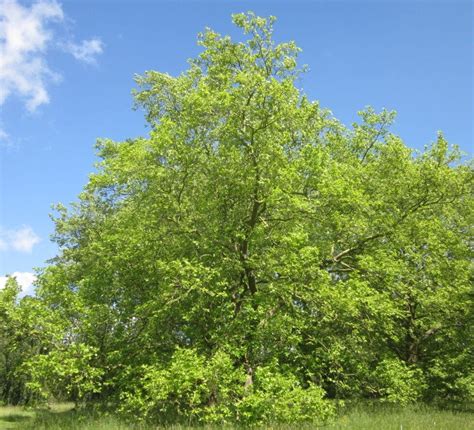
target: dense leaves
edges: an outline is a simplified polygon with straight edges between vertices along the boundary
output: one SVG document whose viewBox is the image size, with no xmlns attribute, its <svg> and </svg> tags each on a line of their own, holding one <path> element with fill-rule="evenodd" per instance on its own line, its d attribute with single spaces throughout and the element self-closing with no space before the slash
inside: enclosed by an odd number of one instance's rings
<svg viewBox="0 0 474 430">
<path fill-rule="evenodd" d="M 293 42 L 276 44 L 271 37 L 273 20 L 241 14 L 232 17 L 247 39 L 237 43 L 208 29 L 198 37 L 203 50 L 184 74 L 175 77 L 153 71 L 137 77 L 136 104 L 144 109 L 151 128 L 149 137 L 117 142 L 102 139 L 97 146 L 101 161 L 71 211 L 59 205 L 55 239 L 62 251 L 40 275 L 37 302 L 60 322 L 62 341 L 49 343 L 34 360 L 26 358 L 23 368 L 29 369 L 29 387 L 51 395 L 116 403 L 123 411 L 160 421 L 248 422 L 325 420 L 334 408 L 327 399 L 369 397 L 397 403 L 443 398 L 470 399 L 473 394 L 473 287 L 472 283 L 473 169 L 441 135 L 423 153 L 416 153 L 388 130 L 395 113 L 368 108 L 360 113 L 360 121 L 347 129 L 296 86 L 298 49 Z"/>
</svg>

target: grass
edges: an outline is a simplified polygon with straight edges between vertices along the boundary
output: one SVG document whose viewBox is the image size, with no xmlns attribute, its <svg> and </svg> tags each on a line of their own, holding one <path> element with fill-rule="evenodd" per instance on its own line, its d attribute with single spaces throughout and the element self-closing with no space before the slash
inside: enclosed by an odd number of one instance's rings
<svg viewBox="0 0 474 430">
<path fill-rule="evenodd" d="M 73 405 L 66 403 L 62 404 L 57 404 L 47 412 L 40 409 L 35 410 L 17 406 L 0 406 L 0 430 L 19 429 L 25 429 L 31 427 L 35 421 L 43 413 L 60 415 L 66 413 L 70 413 Z"/>
<path fill-rule="evenodd" d="M 392 407 L 381 405 L 369 405 L 365 404 L 351 408 L 340 414 L 335 422 L 323 428 L 330 430 L 341 430 L 345 429 L 358 430 L 460 430 L 474 430 L 474 412 L 466 410 L 460 411 L 448 410 L 444 410 L 424 405 L 416 406 L 411 406 L 403 408 L 399 407 Z"/>
<path fill-rule="evenodd" d="M 276 425 L 264 427 L 269 430 L 393 430 L 474 430 L 474 414 L 472 410 L 445 410 L 428 406 L 390 407 L 378 404 L 365 404 L 350 407 L 341 412 L 335 420 L 322 427 L 317 427 L 311 424 L 297 425 Z M 113 416 L 100 416 L 86 411 L 80 412 L 74 411 L 71 404 L 58 404 L 47 410 L 26 410 L 19 407 L 0 407 L 0 430 L 10 429 L 35 430 L 158 430 L 162 427 L 127 424 Z M 231 426 L 207 426 L 198 428 L 204 430 L 231 429 Z M 194 428 L 183 426 L 170 426 L 169 430 L 184 430 Z"/>
<path fill-rule="evenodd" d="M 26 411 L 24 409 L 17 407 L 6 406 L 4 407 L 0 407 L 0 430 L 9 429 L 17 429 L 22 427 L 21 424 L 32 420 L 34 413 Z"/>
</svg>

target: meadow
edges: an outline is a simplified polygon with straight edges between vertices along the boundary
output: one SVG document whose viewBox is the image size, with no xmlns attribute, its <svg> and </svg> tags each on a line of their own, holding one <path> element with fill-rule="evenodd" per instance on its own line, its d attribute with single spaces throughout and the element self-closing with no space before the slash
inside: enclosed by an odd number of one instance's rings
<svg viewBox="0 0 474 430">
<path fill-rule="evenodd" d="M 456 410 L 431 407 L 424 405 L 403 407 L 392 407 L 377 404 L 373 405 L 368 404 L 352 407 L 340 411 L 336 419 L 323 426 L 318 427 L 311 424 L 291 425 L 269 425 L 258 428 L 277 430 L 307 430 L 311 429 L 338 430 L 429 430 L 433 429 L 448 430 L 467 430 L 474 429 L 474 414 L 472 409 L 466 408 Z M 75 411 L 71 403 L 55 404 L 49 409 L 30 410 L 19 407 L 0 407 L 0 430 L 15 429 L 34 430 L 153 430 L 164 429 L 165 427 L 133 423 L 133 419 L 127 423 L 112 415 L 99 415 L 86 410 L 80 411 Z M 233 426 L 193 426 L 175 425 L 165 428 L 177 430 L 195 429 L 210 430 L 237 428 Z"/>
</svg>

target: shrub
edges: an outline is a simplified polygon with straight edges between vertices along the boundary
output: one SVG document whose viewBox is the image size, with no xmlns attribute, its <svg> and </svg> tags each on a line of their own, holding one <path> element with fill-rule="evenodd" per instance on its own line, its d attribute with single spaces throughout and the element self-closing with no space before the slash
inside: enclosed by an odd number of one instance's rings
<svg viewBox="0 0 474 430">
<path fill-rule="evenodd" d="M 372 389 L 383 401 L 391 403 L 405 404 L 416 401 L 421 397 L 426 387 L 421 370 L 407 365 L 407 364 L 395 358 L 381 360 L 372 375 L 373 385 Z"/>
<path fill-rule="evenodd" d="M 121 412 L 159 423 L 240 423 L 248 425 L 276 422 L 283 423 L 324 421 L 334 414 L 334 409 L 330 402 L 324 399 L 324 390 L 312 384 L 304 389 L 294 375 L 281 373 L 276 365 L 258 368 L 255 373 L 255 382 L 247 387 L 244 386 L 246 376 L 243 366 L 236 367 L 229 355 L 223 352 L 217 352 L 208 360 L 193 349 L 177 349 L 168 365 L 164 367 L 154 366 L 144 367 L 143 375 L 135 390 L 122 395 Z"/>
<path fill-rule="evenodd" d="M 226 422 L 234 416 L 233 406 L 242 392 L 244 374 L 235 370 L 229 356 L 222 352 L 218 352 L 208 361 L 191 349 L 177 349 L 167 367 L 151 366 L 145 366 L 143 376 L 137 388 L 132 392 L 122 394 L 122 405 L 121 410 L 126 413 L 132 412 L 144 419 L 154 420 L 165 423 L 174 422 Z"/>
<path fill-rule="evenodd" d="M 334 414 L 334 407 L 330 402 L 324 399 L 324 390 L 311 383 L 307 388 L 303 388 L 293 374 L 282 374 L 275 365 L 257 369 L 255 373 L 255 383 L 251 388 L 251 392 L 244 396 L 238 405 L 238 420 L 246 424 L 259 424 L 272 422 L 285 423 L 310 422 L 324 422 Z"/>
</svg>

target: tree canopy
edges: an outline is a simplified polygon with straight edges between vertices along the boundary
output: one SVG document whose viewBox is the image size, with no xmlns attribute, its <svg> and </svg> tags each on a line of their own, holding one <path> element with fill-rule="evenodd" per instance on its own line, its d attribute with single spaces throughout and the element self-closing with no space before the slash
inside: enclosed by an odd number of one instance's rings
<svg viewBox="0 0 474 430">
<path fill-rule="evenodd" d="M 276 44 L 272 37 L 274 18 L 260 18 L 250 13 L 233 15 L 233 21 L 246 35 L 238 43 L 209 29 L 198 36 L 202 54 L 189 61 L 189 69 L 177 77 L 151 70 L 136 78 L 135 105 L 144 110 L 150 127 L 149 136 L 118 142 L 105 139 L 96 143 L 100 161 L 72 209 L 59 205 L 54 239 L 61 251 L 39 275 L 37 297 L 14 302 L 11 286 L 0 292 L 0 327 L 11 327 L 10 317 L 28 311 L 31 320 L 18 319 L 28 327 L 41 325 L 40 348 L 26 354 L 14 370 L 24 383 L 20 388 L 29 395 L 11 398 L 9 389 L 0 393 L 4 400 L 63 398 L 116 404 L 122 411 L 163 422 L 186 420 L 252 423 L 271 421 L 324 420 L 333 413 L 333 399 L 376 398 L 395 403 L 439 399 L 472 399 L 474 394 L 473 265 L 473 168 L 441 134 L 422 152 L 416 152 L 389 130 L 396 114 L 369 108 L 359 113 L 360 121 L 347 128 L 297 87 L 299 50 L 294 42 Z M 7 329 L 1 328 L 1 343 L 12 338 Z M 0 377 L 9 378 L 9 365 L 2 364 Z"/>
</svg>

